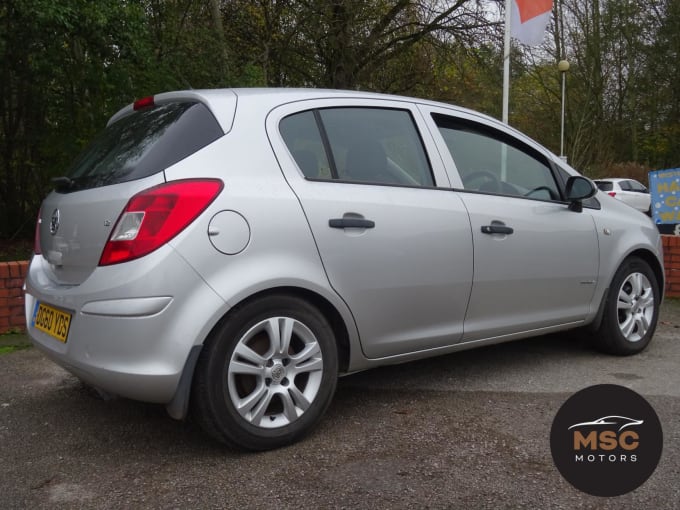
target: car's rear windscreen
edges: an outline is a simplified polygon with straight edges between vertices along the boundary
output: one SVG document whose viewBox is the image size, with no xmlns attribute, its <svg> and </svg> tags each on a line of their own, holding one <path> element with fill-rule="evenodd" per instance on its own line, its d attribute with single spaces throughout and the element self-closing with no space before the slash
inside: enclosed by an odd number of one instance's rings
<svg viewBox="0 0 680 510">
<path fill-rule="evenodd" d="M 612 182 L 604 181 L 595 181 L 596 186 L 602 191 L 612 191 L 613 187 L 613 183 Z"/>
<path fill-rule="evenodd" d="M 57 192 L 69 192 L 120 183 L 147 177 L 161 171 L 178 162 L 216 140 L 224 134 L 215 118 L 204 104 L 197 102 L 173 102 L 150 107 L 133 113 L 119 120 L 105 129 L 78 158 L 63 181 L 58 185 Z"/>
</svg>

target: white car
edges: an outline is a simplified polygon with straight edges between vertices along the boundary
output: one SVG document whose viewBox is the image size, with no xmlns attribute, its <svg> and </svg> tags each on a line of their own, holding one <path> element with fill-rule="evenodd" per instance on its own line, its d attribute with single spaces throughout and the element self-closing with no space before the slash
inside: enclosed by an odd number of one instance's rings
<svg viewBox="0 0 680 510">
<path fill-rule="evenodd" d="M 595 182 L 598 188 L 613 197 L 651 216 L 651 203 L 649 191 L 644 185 L 637 181 L 632 179 L 618 178 L 597 179 Z"/>
</svg>

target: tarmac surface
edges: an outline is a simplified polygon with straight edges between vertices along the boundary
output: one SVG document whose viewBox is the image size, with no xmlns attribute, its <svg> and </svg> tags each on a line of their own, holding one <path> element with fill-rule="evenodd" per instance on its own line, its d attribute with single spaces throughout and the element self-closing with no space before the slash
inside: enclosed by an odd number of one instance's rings
<svg viewBox="0 0 680 510">
<path fill-rule="evenodd" d="M 240 508 L 446 508 L 479 509 L 531 508 L 550 509 L 680 509 L 680 302 L 666 300 L 655 338 L 647 350 L 637 356 L 622 358 L 597 353 L 578 335 L 549 336 L 474 350 L 393 367 L 377 369 L 341 379 L 333 403 L 319 427 L 305 441 L 279 450 L 256 454 L 231 451 L 207 439 L 195 425 L 170 420 L 163 407 L 124 400 L 102 401 L 80 382 L 32 348 L 0 356 L 0 508 L 28 508 Z M 600 498 L 581 493 L 564 480 L 553 464 L 549 443 L 550 426 L 557 411 L 571 393 L 600 382 L 624 385 L 643 395 L 658 413 L 664 431 L 664 447 L 660 464 L 650 478 L 635 491 L 616 498 Z"/>
</svg>

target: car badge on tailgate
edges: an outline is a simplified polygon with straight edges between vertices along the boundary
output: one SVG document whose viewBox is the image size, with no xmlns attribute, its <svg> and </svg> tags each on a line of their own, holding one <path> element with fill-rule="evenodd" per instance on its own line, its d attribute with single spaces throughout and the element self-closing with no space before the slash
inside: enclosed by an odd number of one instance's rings
<svg viewBox="0 0 680 510">
<path fill-rule="evenodd" d="M 50 224 L 50 234 L 54 236 L 57 232 L 60 224 L 60 214 L 59 209 L 55 209 L 53 213 L 52 214 Z"/>
</svg>

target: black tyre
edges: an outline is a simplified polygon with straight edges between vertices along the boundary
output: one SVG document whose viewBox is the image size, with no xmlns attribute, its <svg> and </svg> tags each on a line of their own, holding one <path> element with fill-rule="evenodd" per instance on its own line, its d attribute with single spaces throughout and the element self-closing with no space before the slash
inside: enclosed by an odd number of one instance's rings
<svg viewBox="0 0 680 510">
<path fill-rule="evenodd" d="M 648 263 L 636 256 L 625 260 L 616 272 L 609 289 L 602 322 L 599 328 L 595 333 L 596 346 L 601 350 L 608 353 L 619 355 L 628 355 L 635 354 L 645 349 L 651 340 L 657 324 L 660 302 L 660 296 L 658 283 L 654 274 Z"/>
<path fill-rule="evenodd" d="M 253 301 L 233 310 L 204 346 L 198 361 L 194 377 L 191 400 L 194 417 L 207 433 L 223 443 L 249 450 L 266 450 L 283 446 L 300 439 L 318 422 L 328 407 L 336 388 L 338 368 L 337 349 L 333 332 L 328 322 L 320 312 L 306 301 L 296 297 L 281 295 L 272 295 Z"/>
</svg>

